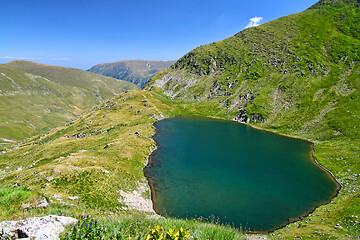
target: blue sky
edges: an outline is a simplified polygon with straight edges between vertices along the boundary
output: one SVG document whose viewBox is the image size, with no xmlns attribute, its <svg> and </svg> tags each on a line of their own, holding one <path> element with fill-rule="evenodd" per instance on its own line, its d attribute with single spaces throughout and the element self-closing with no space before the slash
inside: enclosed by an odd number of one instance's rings
<svg viewBox="0 0 360 240">
<path fill-rule="evenodd" d="M 314 4 L 318 0 L 298 0 L 294 1 L 276 0 L 271 1 L 265 0 L 163 0 L 61 0 L 1 0 L 0 15 L 0 63 L 5 63 L 17 59 L 22 59 L 47 64 L 86 69 L 98 63 L 111 62 L 128 59 L 165 60 L 176 60 L 196 47 L 229 37 L 244 29 L 249 24 L 264 23 L 280 17 L 302 11 Z"/>
</svg>

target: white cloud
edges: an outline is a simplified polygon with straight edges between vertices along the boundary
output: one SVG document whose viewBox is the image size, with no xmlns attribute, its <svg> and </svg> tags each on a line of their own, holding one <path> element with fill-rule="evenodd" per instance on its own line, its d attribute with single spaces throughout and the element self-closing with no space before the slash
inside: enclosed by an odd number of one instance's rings
<svg viewBox="0 0 360 240">
<path fill-rule="evenodd" d="M 248 24 L 245 28 L 248 28 L 258 26 L 260 25 L 260 22 L 264 19 L 261 17 L 254 17 L 252 18 L 251 18 L 249 23 Z"/>
<path fill-rule="evenodd" d="M 52 58 L 52 60 L 59 61 L 68 61 L 72 59 L 68 58 Z"/>
<path fill-rule="evenodd" d="M 40 60 L 43 58 L 31 57 L 16 57 L 4 56 L 6 57 L 2 57 L 0 58 L 9 59 L 13 59 L 28 60 Z"/>
</svg>

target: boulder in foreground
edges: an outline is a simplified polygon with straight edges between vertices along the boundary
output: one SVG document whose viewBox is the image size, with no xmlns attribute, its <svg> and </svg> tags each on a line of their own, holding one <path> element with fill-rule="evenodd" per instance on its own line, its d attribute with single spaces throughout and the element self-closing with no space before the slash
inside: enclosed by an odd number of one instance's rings
<svg viewBox="0 0 360 240">
<path fill-rule="evenodd" d="M 43 217 L 36 217 L 18 221 L 5 221 L 0 223 L 0 234 L 2 231 L 4 237 L 9 236 L 13 239 L 22 239 L 29 238 L 27 239 L 46 240 L 59 240 L 59 234 L 65 230 L 65 226 L 76 223 L 77 219 L 69 217 L 50 215 Z"/>
</svg>

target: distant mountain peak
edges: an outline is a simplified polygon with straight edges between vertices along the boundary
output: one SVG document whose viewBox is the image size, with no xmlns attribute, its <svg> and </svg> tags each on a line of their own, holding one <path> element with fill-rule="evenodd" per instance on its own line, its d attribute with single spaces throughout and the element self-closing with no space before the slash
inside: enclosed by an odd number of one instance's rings
<svg viewBox="0 0 360 240">
<path fill-rule="evenodd" d="M 130 60 L 123 60 L 111 63 L 105 63 L 96 65 L 89 69 L 88 71 L 115 78 L 133 83 L 143 88 L 151 78 L 161 71 L 172 65 L 175 61 L 170 60 L 170 61 L 145 60 L 140 59 L 134 59 Z"/>
</svg>

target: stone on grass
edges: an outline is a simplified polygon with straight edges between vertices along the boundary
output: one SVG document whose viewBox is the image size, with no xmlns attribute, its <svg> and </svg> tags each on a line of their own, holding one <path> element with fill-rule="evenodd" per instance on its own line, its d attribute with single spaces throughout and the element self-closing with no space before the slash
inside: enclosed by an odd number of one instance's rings
<svg viewBox="0 0 360 240">
<path fill-rule="evenodd" d="M 51 215 L 43 217 L 36 217 L 18 221 L 5 221 L 0 223 L 0 232 L 2 231 L 13 239 L 24 238 L 40 240 L 59 240 L 59 234 L 65 230 L 65 226 L 77 223 L 77 219 L 69 217 Z"/>
<path fill-rule="evenodd" d="M 22 204 L 21 207 L 22 210 L 27 210 L 35 208 L 48 208 L 49 206 L 48 202 L 47 202 L 46 198 L 42 197 L 36 200 L 37 201 Z"/>
</svg>

